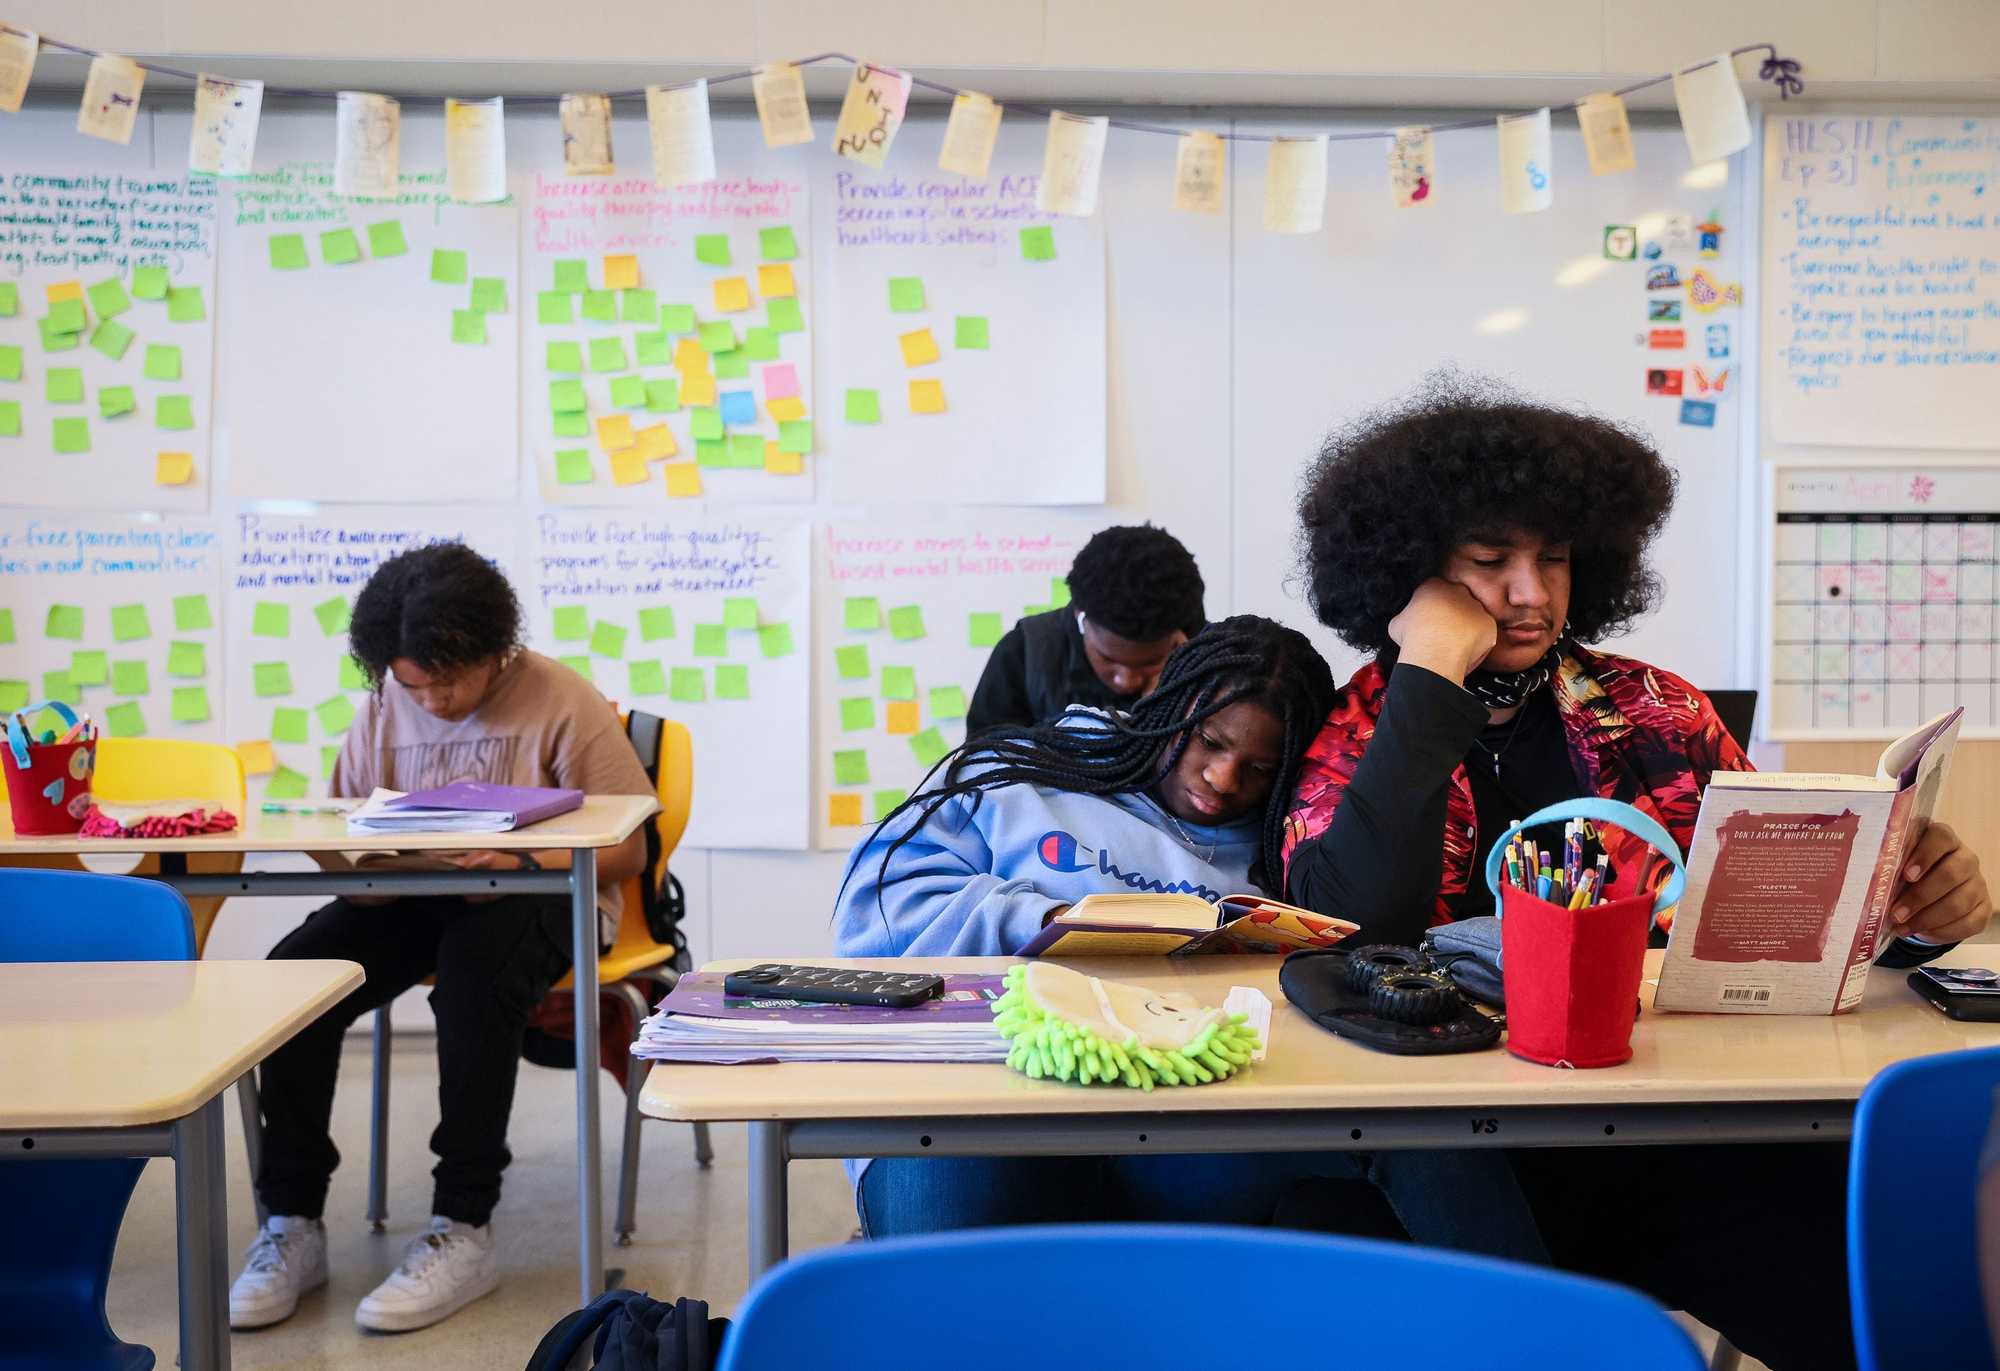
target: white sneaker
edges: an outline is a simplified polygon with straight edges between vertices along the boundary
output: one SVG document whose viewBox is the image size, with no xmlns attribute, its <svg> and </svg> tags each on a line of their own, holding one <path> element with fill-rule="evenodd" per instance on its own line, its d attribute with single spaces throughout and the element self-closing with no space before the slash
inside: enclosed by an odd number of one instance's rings
<svg viewBox="0 0 2000 1371">
<path fill-rule="evenodd" d="M 294 1314 L 301 1296 L 327 1283 L 326 1231 L 321 1220 L 292 1216 L 269 1215 L 247 1253 L 242 1270 L 231 1285 L 229 1300 L 230 1326 L 235 1329 L 254 1329 L 278 1323 Z"/>
<path fill-rule="evenodd" d="M 498 1287 L 498 1263 L 491 1225 L 477 1228 L 435 1215 L 428 1231 L 408 1244 L 401 1265 L 357 1306 L 356 1321 L 361 1328 L 381 1332 L 411 1331 L 435 1324 Z"/>
</svg>

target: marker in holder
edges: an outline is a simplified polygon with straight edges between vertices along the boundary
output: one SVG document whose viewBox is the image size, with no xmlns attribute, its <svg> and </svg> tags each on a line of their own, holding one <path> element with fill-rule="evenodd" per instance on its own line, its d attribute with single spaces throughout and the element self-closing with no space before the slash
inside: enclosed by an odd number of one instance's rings
<svg viewBox="0 0 2000 1371">
<path fill-rule="evenodd" d="M 0 748 L 0 769 L 4 769 L 13 829 L 16 834 L 43 836 L 73 834 L 79 830 L 90 808 L 95 762 L 95 735 L 87 725 L 72 742 L 37 743 L 30 738 L 27 720 L 37 719 L 45 708 L 62 720 L 69 732 L 77 732 L 78 716 L 66 703 L 47 701 L 27 706 L 6 718 L 6 748 Z"/>
</svg>

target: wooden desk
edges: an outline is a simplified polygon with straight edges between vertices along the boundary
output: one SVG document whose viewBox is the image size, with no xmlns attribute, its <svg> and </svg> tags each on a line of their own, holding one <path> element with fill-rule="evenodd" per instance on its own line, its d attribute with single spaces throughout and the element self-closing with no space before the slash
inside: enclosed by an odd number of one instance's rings
<svg viewBox="0 0 2000 1371">
<path fill-rule="evenodd" d="M 225 1371 L 229 1365 L 226 1194 L 221 1096 L 226 1088 L 362 982 L 361 967 L 346 961 L 189 962 L 0 964 L 0 1156 L 17 1165 L 40 1158 L 168 1156 L 175 1162 L 180 1308 L 180 1365 L 187 1371 Z"/>
<path fill-rule="evenodd" d="M 1035 1081 L 996 1065 L 843 1063 L 730 1066 L 658 1063 L 644 1087 L 639 1108 L 648 1116 L 685 1121 L 747 1121 L 750 1126 L 750 1246 L 752 1277 L 784 1258 L 787 1249 L 786 1164 L 794 1158 L 960 1155 L 1072 1155 L 1845 1139 L 1861 1089 L 1880 1069 L 1900 1059 L 2000 1042 L 2000 1026 L 1957 1023 L 1933 1009 L 1904 984 L 1904 971 L 1876 970 L 1862 1008 L 1846 1016 L 1683 1015 L 1650 1012 L 1652 981 L 1642 990 L 1649 1008 L 1636 1027 L 1633 1060 L 1617 1068 L 1576 1071 L 1540 1067 L 1497 1051 L 1430 1057 L 1388 1056 L 1333 1037 L 1290 1006 L 1277 986 L 1278 958 L 1108 959 L 1072 964 L 1100 976 L 1183 989 L 1219 1005 L 1230 985 L 1253 985 L 1274 1001 L 1268 1057 L 1242 1076 L 1216 1085 L 1146 1092 Z M 1010 959 L 927 958 L 833 964 L 992 972 Z M 1946 964 L 1976 965 L 1989 948 L 1961 947 L 1945 957 Z M 703 968 L 719 972 L 753 963 L 733 960 Z M 1648 977 L 1656 975 L 1660 952 L 1649 953 Z"/>
<path fill-rule="evenodd" d="M 598 1105 L 597 850 L 617 846 L 660 808 L 654 796 L 587 796 L 581 808 L 511 832 L 352 834 L 341 814 L 248 814 L 236 832 L 174 839 L 49 837 L 15 835 L 8 815 L 0 812 L 0 864 L 8 855 L 162 853 L 164 870 L 154 877 L 192 896 L 266 895 L 307 897 L 508 894 L 566 894 L 571 900 L 576 1039 L 579 1277 L 582 1303 L 593 1300 L 603 1287 L 600 1131 Z M 571 850 L 571 866 L 567 870 L 373 872 L 355 871 L 188 873 L 175 854 L 391 850 Z"/>
</svg>

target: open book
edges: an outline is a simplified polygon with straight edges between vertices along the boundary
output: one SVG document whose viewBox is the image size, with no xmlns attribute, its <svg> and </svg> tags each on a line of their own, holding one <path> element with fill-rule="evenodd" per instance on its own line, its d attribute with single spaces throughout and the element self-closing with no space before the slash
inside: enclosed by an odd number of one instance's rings
<svg viewBox="0 0 2000 1371">
<path fill-rule="evenodd" d="M 1229 895 L 1214 904 L 1191 894 L 1091 894 L 1069 908 L 1018 951 L 1017 955 L 1079 957 L 1135 955 L 1264 954 L 1330 946 L 1356 931 L 1359 926 L 1252 894 Z"/>
<path fill-rule="evenodd" d="M 1705 792 L 1689 857 L 1687 883 L 1662 966 L 1655 1006 L 1662 1009 L 1764 1013 L 1841 1013 L 1860 1003 L 1869 966 L 1891 939 L 1886 916 L 1903 889 L 1904 858 L 1934 812 L 1963 716 L 1960 708 L 1932 720 L 1886 747 L 1874 777 L 1811 773 L 1717 773 Z"/>
</svg>

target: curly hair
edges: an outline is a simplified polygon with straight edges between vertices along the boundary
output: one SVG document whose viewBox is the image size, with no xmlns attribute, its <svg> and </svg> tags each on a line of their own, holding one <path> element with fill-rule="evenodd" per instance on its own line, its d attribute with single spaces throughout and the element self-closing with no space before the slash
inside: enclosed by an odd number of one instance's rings
<svg viewBox="0 0 2000 1371">
<path fill-rule="evenodd" d="M 1155 642 L 1178 630 L 1192 637 L 1205 623 L 1204 597 L 1205 586 L 1194 557 L 1166 530 L 1147 525 L 1109 527 L 1094 534 L 1077 555 L 1067 578 L 1073 605 L 1105 630 L 1134 642 Z"/>
<path fill-rule="evenodd" d="M 462 543 L 446 542 L 406 550 L 380 563 L 357 597 L 349 626 L 349 650 L 374 688 L 379 689 L 393 659 L 407 658 L 427 672 L 449 672 L 502 656 L 519 646 L 522 620 L 519 602 L 505 575 L 488 560 Z"/>
<path fill-rule="evenodd" d="M 1438 574 L 1455 547 L 1468 540 L 1522 533 L 1571 544 L 1571 635 L 1588 643 L 1622 631 L 1657 602 L 1660 584 L 1646 562 L 1646 552 L 1672 507 L 1677 477 L 1644 436 L 1601 417 L 1520 398 L 1494 381 L 1434 373 L 1414 394 L 1332 433 L 1304 474 L 1300 498 L 1299 567 L 1316 617 L 1355 649 L 1379 654 L 1394 651 L 1387 628 L 1423 581 Z"/>
</svg>

